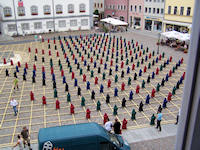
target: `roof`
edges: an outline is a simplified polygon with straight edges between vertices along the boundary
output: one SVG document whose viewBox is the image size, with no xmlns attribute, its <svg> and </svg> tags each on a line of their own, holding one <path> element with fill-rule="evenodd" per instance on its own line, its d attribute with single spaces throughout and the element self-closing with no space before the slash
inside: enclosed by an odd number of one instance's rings
<svg viewBox="0 0 200 150">
<path fill-rule="evenodd" d="M 57 141 L 65 139 L 66 141 L 67 139 L 80 138 L 86 136 L 92 136 L 99 135 L 107 139 L 108 139 L 108 135 L 106 133 L 104 128 L 96 123 L 83 123 L 81 124 L 80 124 L 60 126 L 46 128 L 42 128 L 39 130 L 38 137 L 38 142 L 42 142 L 42 143 L 50 140 L 51 141 L 57 140 Z"/>
<path fill-rule="evenodd" d="M 99 21 L 105 22 L 111 24 L 115 26 L 119 26 L 126 25 L 124 26 L 128 25 L 128 23 L 120 20 L 109 17 L 109 18 L 102 19 Z"/>
</svg>

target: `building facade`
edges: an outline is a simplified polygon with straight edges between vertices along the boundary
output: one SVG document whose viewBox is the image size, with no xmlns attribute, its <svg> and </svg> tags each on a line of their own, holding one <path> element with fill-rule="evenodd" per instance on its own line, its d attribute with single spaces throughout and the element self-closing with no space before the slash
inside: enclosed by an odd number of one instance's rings
<svg viewBox="0 0 200 150">
<path fill-rule="evenodd" d="M 104 5 L 105 3 L 105 8 L 104 17 L 110 17 L 122 20 L 123 21 L 128 22 L 129 8 L 129 0 L 105 0 Z"/>
<path fill-rule="evenodd" d="M 129 0 L 129 26 L 134 28 L 137 29 L 142 29 L 144 20 L 143 15 L 144 17 L 143 13 L 144 15 L 144 0 Z"/>
<path fill-rule="evenodd" d="M 194 8 L 194 0 L 166 0 L 165 5 L 164 25 L 164 27 L 163 31 L 169 31 L 174 30 L 185 33 L 190 32 L 190 31 L 192 24 L 192 20 Z"/>
<path fill-rule="evenodd" d="M 94 0 L 94 5 L 92 6 L 94 6 L 93 10 L 96 11 L 94 10 L 98 10 L 99 14 L 99 18 L 101 19 L 104 18 L 104 0 Z"/>
<path fill-rule="evenodd" d="M 144 24 L 143 28 L 144 30 L 155 31 L 161 32 L 163 27 L 164 12 L 165 4 L 165 0 L 144 0 Z"/>
<path fill-rule="evenodd" d="M 42 33 L 66 31 L 75 30 L 86 30 L 90 29 L 93 25 L 93 0 L 75 0 L 71 1 L 59 0 L 31 0 L 33 1 L 27 0 L 20 1 L 16 0 L 7 0 L 5 1 L 1 1 L 0 4 L 3 8 L 0 13 L 2 14 L 2 19 L 1 24 L 2 30 L 2 34 L 12 35 L 10 36 L 16 35 L 31 34 Z"/>
</svg>

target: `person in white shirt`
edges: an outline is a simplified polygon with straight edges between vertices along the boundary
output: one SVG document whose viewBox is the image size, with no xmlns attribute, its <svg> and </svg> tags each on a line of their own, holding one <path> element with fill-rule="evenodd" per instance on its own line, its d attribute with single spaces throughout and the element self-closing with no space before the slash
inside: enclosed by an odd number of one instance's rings
<svg viewBox="0 0 200 150">
<path fill-rule="evenodd" d="M 23 142 L 20 135 L 18 135 L 18 139 L 17 143 L 12 147 L 15 148 L 17 146 L 19 146 L 19 150 L 23 150 Z"/>
<path fill-rule="evenodd" d="M 11 99 L 10 105 L 12 106 L 14 111 L 15 115 L 16 116 L 18 112 L 17 107 L 18 103 L 15 99 Z"/>
<path fill-rule="evenodd" d="M 110 132 L 112 131 L 112 126 L 113 126 L 111 121 L 110 121 L 108 117 L 106 124 L 105 122 L 105 129 Z"/>
<path fill-rule="evenodd" d="M 179 112 L 178 112 L 175 125 L 177 125 L 179 120 L 180 114 L 181 109 L 179 109 Z"/>
</svg>

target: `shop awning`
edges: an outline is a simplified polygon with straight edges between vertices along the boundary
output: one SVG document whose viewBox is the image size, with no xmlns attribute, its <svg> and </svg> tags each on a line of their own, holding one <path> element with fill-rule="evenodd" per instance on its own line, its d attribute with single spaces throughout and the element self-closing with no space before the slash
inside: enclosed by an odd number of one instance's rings
<svg viewBox="0 0 200 150">
<path fill-rule="evenodd" d="M 190 26 L 193 24 L 180 22 L 172 21 L 163 20 L 163 23 L 175 25 L 183 26 L 192 27 Z"/>
<path fill-rule="evenodd" d="M 181 41 L 190 41 L 190 34 L 177 32 L 178 31 L 167 31 L 169 32 L 165 32 L 161 33 L 161 38 L 164 37 L 170 38 L 177 39 Z"/>
<path fill-rule="evenodd" d="M 128 24 L 128 23 L 120 20 L 109 17 L 109 18 L 102 19 L 99 21 L 104 22 L 105 22 L 110 24 L 114 26 L 127 26 Z"/>
</svg>

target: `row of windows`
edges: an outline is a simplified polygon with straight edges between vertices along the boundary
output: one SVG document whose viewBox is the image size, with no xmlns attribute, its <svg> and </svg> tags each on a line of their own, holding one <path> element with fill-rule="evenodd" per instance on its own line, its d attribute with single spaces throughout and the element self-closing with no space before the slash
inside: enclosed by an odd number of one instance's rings
<svg viewBox="0 0 200 150">
<path fill-rule="evenodd" d="M 137 5 L 134 6 L 134 11 L 137 12 Z M 143 7 L 139 6 L 139 12 L 141 13 L 142 8 Z M 133 5 L 131 5 L 130 10 L 131 11 L 133 11 Z"/>
<path fill-rule="evenodd" d="M 176 6 L 174 6 L 174 10 L 173 14 L 176 15 L 181 14 L 179 15 L 184 15 L 184 7 L 180 7 L 180 12 L 178 12 L 178 7 Z M 190 16 L 191 12 L 191 7 L 187 7 L 187 10 L 186 15 L 189 16 Z M 168 7 L 168 14 L 171 14 L 171 8 L 173 7 L 169 6 Z"/>
<path fill-rule="evenodd" d="M 43 12 L 46 16 L 47 15 L 51 14 L 51 6 L 49 5 L 44 5 L 43 8 Z M 12 16 L 12 11 L 10 7 L 5 7 L 4 10 L 4 15 L 5 17 L 9 17 Z M 38 7 L 34 5 L 30 7 L 31 15 L 38 15 Z M 25 7 L 19 7 L 17 9 L 19 17 L 20 16 L 25 16 Z M 56 14 L 62 14 L 63 12 L 63 6 L 59 4 L 57 5 L 56 6 Z M 68 4 L 68 13 L 74 13 L 74 4 Z M 86 8 L 85 4 L 80 4 L 79 7 L 79 12 L 84 13 L 82 12 L 86 12 Z"/>
<path fill-rule="evenodd" d="M 145 7 L 145 13 L 149 13 L 158 14 L 164 14 L 164 9 L 163 8 L 159 9 L 161 8 L 152 8 L 154 9 Z"/>
<path fill-rule="evenodd" d="M 126 10 L 126 5 L 117 5 L 117 9 L 120 10 Z M 115 9 L 115 5 L 107 5 L 109 6 L 105 6 L 105 8 L 110 9 Z"/>
<path fill-rule="evenodd" d="M 21 28 L 23 31 L 28 30 L 30 30 L 30 24 L 28 23 L 21 23 Z M 7 25 L 8 29 L 8 32 L 11 32 L 16 31 L 16 24 L 9 24 Z M 58 27 L 62 28 L 66 27 L 66 20 L 59 20 L 58 23 Z M 34 29 L 42 29 L 43 25 L 42 27 L 42 22 L 34 22 L 33 25 L 34 25 Z M 52 21 L 47 21 L 46 24 L 46 28 L 49 29 L 53 28 L 54 26 L 54 22 Z M 87 26 L 88 24 L 88 19 L 81 19 L 81 26 Z M 77 20 L 70 20 L 70 27 L 76 27 L 77 25 Z"/>
<path fill-rule="evenodd" d="M 146 2 L 160 2 L 164 3 L 164 0 L 146 0 Z"/>
<path fill-rule="evenodd" d="M 103 8 L 103 3 L 94 3 L 94 8 Z"/>
</svg>

